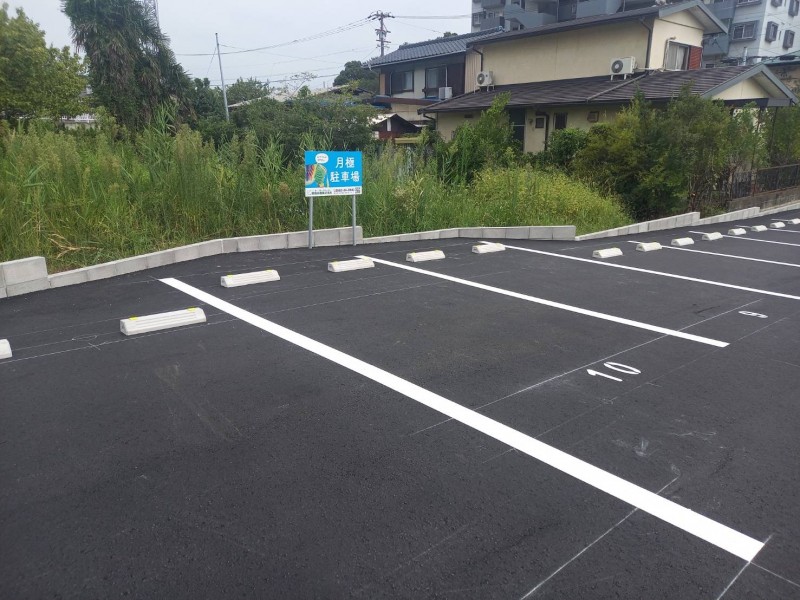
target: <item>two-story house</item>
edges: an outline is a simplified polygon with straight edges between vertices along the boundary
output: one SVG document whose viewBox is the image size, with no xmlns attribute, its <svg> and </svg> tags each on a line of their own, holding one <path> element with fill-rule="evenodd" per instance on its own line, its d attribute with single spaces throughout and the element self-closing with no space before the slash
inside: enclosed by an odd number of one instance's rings
<svg viewBox="0 0 800 600">
<path fill-rule="evenodd" d="M 529 153 L 543 150 L 552 131 L 568 127 L 587 128 L 598 122 L 609 121 L 640 92 L 652 103 L 667 103 L 688 83 L 696 94 L 738 105 L 753 102 L 762 107 L 787 105 L 798 100 L 796 96 L 763 65 L 701 69 L 703 35 L 726 32 L 726 27 L 701 1 L 693 0 L 680 4 L 654 6 L 605 15 L 575 19 L 529 29 L 510 31 L 469 43 L 465 62 L 467 89 L 465 94 L 422 108 L 421 112 L 436 118 L 438 129 L 447 140 L 459 125 L 479 115 L 501 92 L 509 95 L 508 111 L 517 137 Z"/>
<path fill-rule="evenodd" d="M 419 115 L 418 110 L 442 99 L 463 94 L 467 89 L 465 77 L 465 65 L 467 50 L 467 43 L 479 41 L 500 33 L 502 29 L 492 30 L 439 38 L 422 42 L 403 45 L 396 50 L 383 56 L 371 59 L 365 66 L 379 73 L 379 92 L 372 103 L 389 111 L 412 123 L 423 124 L 431 122 Z"/>
</svg>

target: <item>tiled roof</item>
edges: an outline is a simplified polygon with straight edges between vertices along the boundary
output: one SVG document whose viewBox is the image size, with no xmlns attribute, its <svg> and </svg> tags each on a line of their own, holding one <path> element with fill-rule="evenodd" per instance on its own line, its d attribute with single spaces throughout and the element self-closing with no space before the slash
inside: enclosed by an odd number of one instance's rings
<svg viewBox="0 0 800 600">
<path fill-rule="evenodd" d="M 667 100 L 678 95 L 685 84 L 690 83 L 693 92 L 701 95 L 753 69 L 752 65 L 685 71 L 662 71 L 645 74 L 625 80 L 611 80 L 608 76 L 549 81 L 508 85 L 499 85 L 490 90 L 468 93 L 424 108 L 425 113 L 477 110 L 487 108 L 500 93 L 511 93 L 508 107 L 518 107 L 618 103 L 631 101 L 638 89 L 651 101 Z"/>
<path fill-rule="evenodd" d="M 389 64 L 462 53 L 466 52 L 467 43 L 484 39 L 502 33 L 503 29 L 499 27 L 495 29 L 441 38 L 405 45 L 384 56 L 371 59 L 367 64 L 372 67 Z"/>
</svg>

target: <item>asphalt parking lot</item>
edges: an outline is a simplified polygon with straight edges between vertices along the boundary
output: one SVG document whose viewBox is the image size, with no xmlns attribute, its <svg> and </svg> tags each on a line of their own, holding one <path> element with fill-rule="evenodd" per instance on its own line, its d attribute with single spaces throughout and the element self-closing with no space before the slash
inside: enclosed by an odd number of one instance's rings
<svg viewBox="0 0 800 600">
<path fill-rule="evenodd" d="M 14 355 L 0 364 L 0 598 L 448 598 L 526 599 L 641 598 L 753 600 L 800 597 L 800 225 L 702 242 L 701 233 L 730 230 L 733 223 L 582 242 L 510 242 L 505 251 L 480 255 L 470 251 L 479 240 L 463 239 L 220 255 L 85 284 L 0 300 L 0 338 L 8 338 Z M 128 337 L 120 334 L 120 318 L 203 307 L 207 323 Z M 236 288 L 220 287 L 221 275 L 278 269 L 281 281 Z M 328 273 L 328 261 L 371 256 L 374 269 Z M 407 251 L 443 249 L 445 260 L 406 263 Z M 624 251 L 621 257 L 593 260 L 592 251 L 615 246 Z M 635 242 L 664 243 L 658 252 L 636 252 Z M 691 247 L 669 247 L 675 237 L 692 237 Z M 765 216 L 742 225 L 770 224 Z M 773 219 L 800 218 L 798 210 Z"/>
</svg>

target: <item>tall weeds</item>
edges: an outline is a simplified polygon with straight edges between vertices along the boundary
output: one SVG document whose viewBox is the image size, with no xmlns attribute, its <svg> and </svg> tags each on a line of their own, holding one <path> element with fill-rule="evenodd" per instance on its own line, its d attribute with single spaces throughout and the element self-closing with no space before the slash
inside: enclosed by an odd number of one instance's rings
<svg viewBox="0 0 800 600">
<path fill-rule="evenodd" d="M 4 130 L 0 138 L 0 261 L 38 255 L 47 257 L 50 270 L 63 270 L 213 238 L 303 230 L 307 222 L 307 202 L 303 195 L 303 156 L 287 159 L 280 139 L 271 139 L 259 146 L 253 133 L 238 137 L 218 148 L 203 142 L 199 134 L 184 127 L 174 131 L 168 118 L 161 116 L 135 140 L 119 139 L 109 130 L 62 133 L 31 129 L 28 133 Z M 368 236 L 459 226 L 541 224 L 575 224 L 580 232 L 621 225 L 629 221 L 618 204 L 561 175 L 552 175 L 521 167 L 482 170 L 471 183 L 444 183 L 423 151 L 410 151 L 389 145 L 365 153 L 364 194 L 358 198 L 359 222 Z M 319 228 L 346 226 L 350 221 L 350 202 L 340 198 L 323 198 L 315 202 L 315 226 Z M 329 148 L 330 138 L 305 134 L 301 148 Z"/>
</svg>

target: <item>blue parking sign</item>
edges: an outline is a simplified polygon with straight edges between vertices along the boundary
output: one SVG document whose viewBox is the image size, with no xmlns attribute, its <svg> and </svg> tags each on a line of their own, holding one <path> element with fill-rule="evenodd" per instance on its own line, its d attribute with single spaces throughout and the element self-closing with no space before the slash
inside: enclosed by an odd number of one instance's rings
<svg viewBox="0 0 800 600">
<path fill-rule="evenodd" d="M 322 151 L 305 151 L 305 196 L 309 197 L 341 195 L 362 195 L 363 166 L 362 152 Z"/>
</svg>

